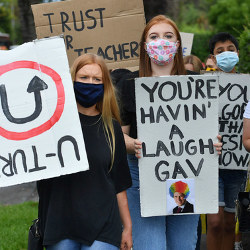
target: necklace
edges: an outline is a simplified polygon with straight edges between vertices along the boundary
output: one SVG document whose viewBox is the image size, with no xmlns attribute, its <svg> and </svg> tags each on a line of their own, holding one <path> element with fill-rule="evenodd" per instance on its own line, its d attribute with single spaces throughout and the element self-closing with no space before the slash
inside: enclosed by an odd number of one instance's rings
<svg viewBox="0 0 250 250">
<path fill-rule="evenodd" d="M 100 117 L 97 119 L 98 120 L 93 123 L 88 123 L 88 121 L 83 121 L 82 125 L 83 123 L 83 126 L 93 126 L 99 123 L 102 118 L 101 114 Z"/>
</svg>

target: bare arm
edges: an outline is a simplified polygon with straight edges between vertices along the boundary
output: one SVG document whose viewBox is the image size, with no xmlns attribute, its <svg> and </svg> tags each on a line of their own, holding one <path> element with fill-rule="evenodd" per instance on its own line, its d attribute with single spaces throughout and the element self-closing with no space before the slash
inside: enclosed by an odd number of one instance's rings
<svg viewBox="0 0 250 250">
<path fill-rule="evenodd" d="M 126 191 L 123 191 L 117 194 L 117 198 L 119 209 L 121 219 L 123 226 L 122 238 L 121 243 L 120 249 L 125 250 L 130 250 L 132 247 L 132 223 L 128 206 L 128 203 Z"/>
<path fill-rule="evenodd" d="M 222 144 L 221 140 L 222 136 L 220 135 L 217 136 L 219 142 L 217 142 L 213 144 L 216 149 L 218 154 L 221 154 L 222 148 Z"/>
<path fill-rule="evenodd" d="M 135 152 L 134 145 L 134 141 L 135 139 L 129 136 L 130 129 L 130 125 L 125 125 L 127 126 L 122 126 L 122 129 L 124 137 L 127 153 L 132 154 L 136 153 Z"/>
<path fill-rule="evenodd" d="M 141 150 L 142 146 L 141 145 L 142 143 L 137 139 L 135 139 L 129 136 L 130 129 L 130 125 L 125 125 L 127 126 L 122 126 L 122 130 L 124 135 L 125 145 L 126 143 L 126 149 L 128 154 L 135 154 L 137 158 L 140 158 L 141 156 Z"/>
<path fill-rule="evenodd" d="M 250 151 L 250 119 L 244 118 L 243 121 L 243 144 L 245 148 L 249 153 Z"/>
</svg>

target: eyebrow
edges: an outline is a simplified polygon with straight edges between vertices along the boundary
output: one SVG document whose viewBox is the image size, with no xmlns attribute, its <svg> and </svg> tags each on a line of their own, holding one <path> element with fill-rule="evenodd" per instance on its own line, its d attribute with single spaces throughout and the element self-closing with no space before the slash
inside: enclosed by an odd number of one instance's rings
<svg viewBox="0 0 250 250">
<path fill-rule="evenodd" d="M 170 31 L 166 32 L 163 34 L 168 34 L 169 33 L 173 35 L 176 35 L 172 32 L 168 32 Z M 158 34 L 158 32 L 153 32 L 148 35 L 157 34 Z"/>
<path fill-rule="evenodd" d="M 231 48 L 236 49 L 236 47 L 232 44 L 228 46 L 227 47 L 227 48 Z M 220 50 L 225 48 L 222 46 L 223 47 L 219 47 L 215 50 Z"/>
</svg>

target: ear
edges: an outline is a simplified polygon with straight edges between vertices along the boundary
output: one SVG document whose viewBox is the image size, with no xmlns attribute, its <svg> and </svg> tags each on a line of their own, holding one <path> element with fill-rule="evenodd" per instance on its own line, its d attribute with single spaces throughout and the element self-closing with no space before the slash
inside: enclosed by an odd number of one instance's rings
<svg viewBox="0 0 250 250">
<path fill-rule="evenodd" d="M 237 52 L 239 58 L 239 49 Z"/>
<path fill-rule="evenodd" d="M 144 41 L 144 50 L 147 51 L 146 41 L 145 43 Z"/>
<path fill-rule="evenodd" d="M 217 61 L 215 55 L 212 55 L 211 59 L 212 59 L 215 64 L 216 65 L 217 65 Z"/>
</svg>

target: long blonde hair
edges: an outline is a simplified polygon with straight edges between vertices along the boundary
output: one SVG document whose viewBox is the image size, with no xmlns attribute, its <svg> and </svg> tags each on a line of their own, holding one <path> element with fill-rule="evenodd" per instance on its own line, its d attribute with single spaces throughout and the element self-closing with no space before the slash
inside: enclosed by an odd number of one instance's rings
<svg viewBox="0 0 250 250">
<path fill-rule="evenodd" d="M 144 45 L 146 41 L 147 36 L 150 29 L 153 25 L 161 23 L 166 23 L 172 26 L 175 31 L 177 36 L 177 40 L 179 41 L 180 45 L 174 58 L 174 63 L 173 67 L 171 71 L 171 75 L 185 75 L 186 73 L 183 60 L 182 47 L 181 37 L 178 29 L 175 23 L 170 19 L 163 15 L 157 15 L 149 21 L 145 27 L 141 37 L 140 46 L 140 55 L 139 72 L 139 76 L 141 77 L 145 77 L 152 76 L 151 62 L 149 57 L 145 49 Z"/>
<path fill-rule="evenodd" d="M 96 64 L 100 66 L 102 73 L 102 79 L 104 86 L 104 95 L 102 100 L 97 103 L 97 110 L 101 113 L 102 119 L 106 133 L 106 138 L 111 151 L 111 169 L 113 165 L 114 161 L 115 149 L 115 136 L 113 122 L 112 120 L 115 119 L 120 123 L 121 123 L 118 105 L 115 95 L 114 88 L 112 84 L 110 76 L 109 71 L 103 59 L 95 54 L 85 54 L 78 57 L 74 62 L 71 68 L 71 76 L 73 81 L 75 81 L 76 74 L 83 66 L 91 64 Z"/>
</svg>

